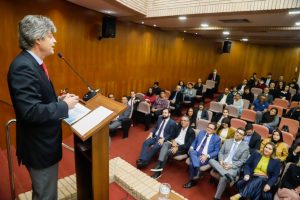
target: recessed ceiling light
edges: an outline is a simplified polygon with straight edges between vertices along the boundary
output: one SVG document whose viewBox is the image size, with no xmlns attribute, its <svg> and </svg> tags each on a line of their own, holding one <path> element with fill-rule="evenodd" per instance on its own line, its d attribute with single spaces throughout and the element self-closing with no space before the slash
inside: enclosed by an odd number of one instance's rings
<svg viewBox="0 0 300 200">
<path fill-rule="evenodd" d="M 223 35 L 229 35 L 231 33 L 228 31 L 223 31 Z"/>
<path fill-rule="evenodd" d="M 188 18 L 185 16 L 179 16 L 178 19 L 181 20 L 186 20 Z"/>
<path fill-rule="evenodd" d="M 291 12 L 290 10 L 288 14 L 293 15 L 300 14 L 300 10 L 292 10 Z"/>
<path fill-rule="evenodd" d="M 155 24 L 152 26 L 156 27 L 158 25 Z"/>
<path fill-rule="evenodd" d="M 295 24 L 296 26 L 300 26 L 300 22 L 296 22 Z"/>
<path fill-rule="evenodd" d="M 230 38 L 228 37 L 224 38 L 227 40 L 230 40 Z"/>
<path fill-rule="evenodd" d="M 186 33 L 188 31 L 185 30 L 182 32 Z"/>
<path fill-rule="evenodd" d="M 194 33 L 197 35 L 199 33 Z"/>
<path fill-rule="evenodd" d="M 206 23 L 203 23 L 202 22 L 201 27 L 207 27 L 210 26 Z"/>
<path fill-rule="evenodd" d="M 141 24 L 144 24 L 144 21 L 142 21 Z"/>
<path fill-rule="evenodd" d="M 113 12 L 110 10 L 104 10 L 105 13 L 110 14 Z"/>
<path fill-rule="evenodd" d="M 248 38 L 243 38 L 239 41 L 247 42 L 248 40 Z"/>
</svg>

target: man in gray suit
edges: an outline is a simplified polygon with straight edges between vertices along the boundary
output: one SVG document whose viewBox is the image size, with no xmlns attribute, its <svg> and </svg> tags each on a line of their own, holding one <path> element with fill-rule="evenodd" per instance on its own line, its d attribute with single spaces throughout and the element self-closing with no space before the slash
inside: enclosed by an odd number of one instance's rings
<svg viewBox="0 0 300 200">
<path fill-rule="evenodd" d="M 238 128 L 236 131 L 233 139 L 227 139 L 222 146 L 220 151 L 218 155 L 218 161 L 211 159 L 209 162 L 213 169 L 219 173 L 220 177 L 214 199 L 216 200 L 220 199 L 226 187 L 227 182 L 233 183 L 235 179 L 238 175 L 242 165 L 245 163 L 249 156 L 249 148 L 246 142 L 242 142 L 246 132 L 244 128 Z"/>
</svg>

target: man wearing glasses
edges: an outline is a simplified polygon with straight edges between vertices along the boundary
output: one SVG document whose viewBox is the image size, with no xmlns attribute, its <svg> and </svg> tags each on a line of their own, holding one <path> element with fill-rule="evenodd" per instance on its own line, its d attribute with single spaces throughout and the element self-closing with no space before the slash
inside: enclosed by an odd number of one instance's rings
<svg viewBox="0 0 300 200">
<path fill-rule="evenodd" d="M 171 139 L 165 142 L 164 142 L 159 155 L 158 162 L 155 168 L 150 170 L 154 172 L 154 173 L 151 178 L 158 179 L 161 175 L 161 173 L 166 162 L 169 156 L 175 156 L 187 154 L 190 146 L 193 141 L 194 141 L 195 137 L 195 133 L 193 129 L 188 125 L 190 125 L 190 121 L 188 116 L 184 116 L 181 118 L 181 122 L 179 126 L 177 126 L 175 133 Z"/>
<path fill-rule="evenodd" d="M 246 133 L 245 129 L 239 127 L 235 132 L 234 138 L 225 140 L 225 141 L 218 155 L 218 161 L 212 159 L 208 162 L 212 167 L 220 176 L 219 182 L 217 188 L 214 198 L 216 200 L 220 199 L 225 189 L 228 182 L 233 184 L 236 177 L 237 177 L 242 166 L 245 163 L 249 156 L 249 149 L 248 144 L 242 141 Z"/>
<path fill-rule="evenodd" d="M 198 136 L 196 138 L 193 142 L 190 148 L 189 153 L 190 157 L 189 172 L 189 182 L 188 182 L 182 186 L 185 188 L 190 188 L 196 185 L 196 180 L 199 179 L 200 175 L 200 167 L 208 164 L 209 159 L 213 159 L 216 158 L 220 149 L 221 144 L 221 140 L 217 134 L 216 133 L 217 126 L 216 123 L 210 122 L 212 123 L 209 123 L 206 129 L 199 132 Z"/>
</svg>

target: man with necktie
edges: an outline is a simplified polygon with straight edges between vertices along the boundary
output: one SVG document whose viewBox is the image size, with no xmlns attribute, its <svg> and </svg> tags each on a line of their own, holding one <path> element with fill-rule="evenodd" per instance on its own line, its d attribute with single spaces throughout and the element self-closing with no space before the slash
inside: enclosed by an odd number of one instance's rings
<svg viewBox="0 0 300 200">
<path fill-rule="evenodd" d="M 200 172 L 200 167 L 204 165 L 207 165 L 210 159 L 212 159 L 216 158 L 219 152 L 221 145 L 221 140 L 217 134 L 216 135 L 217 124 L 212 122 L 207 125 L 206 131 L 204 130 L 200 131 L 196 138 L 193 142 L 191 146 L 189 151 L 190 161 L 191 161 L 189 165 L 189 182 L 188 182 L 182 186 L 185 188 L 190 188 L 196 185 L 196 180 L 199 179 L 201 171 Z"/>
<path fill-rule="evenodd" d="M 214 69 L 212 73 L 209 74 L 208 79 L 208 80 L 212 80 L 215 81 L 215 87 L 213 89 L 213 93 L 217 93 L 218 92 L 218 88 L 220 83 L 220 76 L 221 75 L 217 74 L 217 69 Z"/>
<path fill-rule="evenodd" d="M 24 164 L 29 172 L 31 178 L 33 191 L 32 200 L 45 199 L 53 200 L 57 199 L 58 162 L 62 159 L 62 142 L 61 119 L 68 117 L 68 110 L 73 108 L 78 102 L 78 97 L 73 94 L 64 94 L 63 96 L 57 97 L 45 64 L 44 59 L 48 56 L 54 53 L 54 48 L 56 41 L 53 35 L 56 29 L 53 23 L 49 18 L 38 15 L 27 15 L 19 22 L 19 46 L 23 51 L 15 58 L 10 66 L 7 78 L 10 94 L 16 116 L 16 152 L 19 164 Z"/>
<path fill-rule="evenodd" d="M 220 175 L 219 184 L 218 184 L 214 199 L 217 200 L 221 199 L 221 197 L 225 189 L 228 181 L 233 184 L 235 179 L 239 174 L 239 172 L 242 166 L 246 161 L 249 156 L 249 148 L 247 143 L 243 142 L 243 139 L 246 134 L 246 130 L 242 128 L 238 128 L 235 132 L 234 139 L 226 139 L 218 155 L 218 161 L 214 159 L 210 159 L 209 163 L 216 172 Z"/>
<path fill-rule="evenodd" d="M 175 129 L 176 125 L 175 121 L 170 118 L 170 113 L 169 109 L 165 108 L 164 110 L 163 108 L 162 114 L 158 119 L 157 123 L 155 127 L 150 133 L 146 140 L 143 143 L 139 158 L 136 162 L 137 166 L 137 168 L 142 168 L 147 167 L 151 159 L 161 148 L 163 144 L 163 143 L 171 139 Z"/>
</svg>

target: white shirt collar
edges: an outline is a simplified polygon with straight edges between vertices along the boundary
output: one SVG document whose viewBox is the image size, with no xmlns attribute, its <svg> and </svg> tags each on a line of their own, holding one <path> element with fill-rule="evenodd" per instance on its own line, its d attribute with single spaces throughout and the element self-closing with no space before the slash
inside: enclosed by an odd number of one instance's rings
<svg viewBox="0 0 300 200">
<path fill-rule="evenodd" d="M 29 50 L 26 50 L 28 53 L 32 55 L 34 59 L 38 62 L 39 65 L 42 65 L 43 61 L 43 60 L 39 58 L 36 54 Z"/>
</svg>

